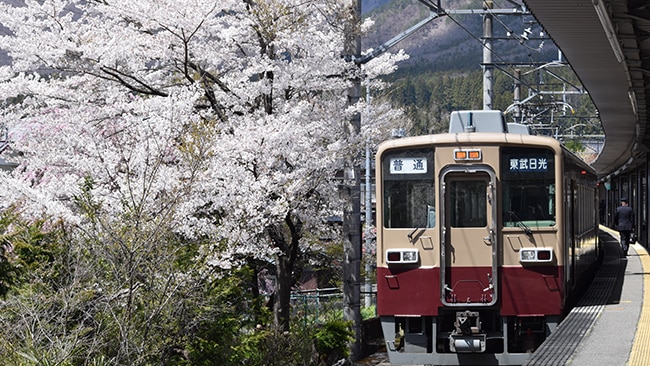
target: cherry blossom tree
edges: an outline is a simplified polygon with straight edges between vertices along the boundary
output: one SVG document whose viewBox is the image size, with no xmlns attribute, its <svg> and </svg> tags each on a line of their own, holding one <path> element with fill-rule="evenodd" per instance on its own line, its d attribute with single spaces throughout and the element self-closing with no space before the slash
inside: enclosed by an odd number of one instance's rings
<svg viewBox="0 0 650 366">
<path fill-rule="evenodd" d="M 114 272 L 124 283 L 122 290 L 129 296 L 151 282 L 141 278 L 144 258 L 139 256 L 174 235 L 199 244 L 194 269 L 209 277 L 218 269 L 236 268 L 253 259 L 276 265 L 275 321 L 278 326 L 288 330 L 289 300 L 295 263 L 306 246 L 318 245 L 326 216 L 341 213 L 335 178 L 344 156 L 357 155 L 369 138 L 384 137 L 400 114 L 386 105 L 375 105 L 360 135 L 349 135 L 346 128 L 352 114 L 366 110 L 365 104 L 349 105 L 346 91 L 353 81 L 363 79 L 375 88 L 385 87 L 375 79 L 394 70 L 404 54 L 385 54 L 361 68 L 344 55 L 344 24 L 350 21 L 351 0 L 194 0 L 190 1 L 26 0 L 17 5 L 0 4 L 0 21 L 8 30 L 0 42 L 14 62 L 0 69 L 0 97 L 4 102 L 2 121 L 9 129 L 14 151 L 19 152 L 20 166 L 9 175 L 0 172 L 0 179 L 8 188 L 1 197 L 8 204 L 21 203 L 27 216 L 64 220 L 82 237 L 92 236 L 97 244 L 113 245 L 124 267 Z M 174 271 L 174 267 L 150 261 L 149 281 L 171 273 L 155 273 L 155 269 Z M 160 287 L 169 291 L 182 287 L 180 279 Z M 158 309 L 169 297 L 162 296 L 153 308 Z"/>
</svg>

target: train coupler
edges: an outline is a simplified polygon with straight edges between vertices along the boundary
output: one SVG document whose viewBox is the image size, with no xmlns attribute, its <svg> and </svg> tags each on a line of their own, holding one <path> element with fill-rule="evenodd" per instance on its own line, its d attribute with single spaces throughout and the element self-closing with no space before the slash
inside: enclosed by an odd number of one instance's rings
<svg viewBox="0 0 650 366">
<path fill-rule="evenodd" d="M 450 351 L 458 353 L 481 353 L 486 351 L 486 345 L 487 335 L 481 331 L 481 325 L 479 312 L 467 311 L 456 313 L 456 320 L 454 324 L 455 328 L 449 336 Z"/>
</svg>

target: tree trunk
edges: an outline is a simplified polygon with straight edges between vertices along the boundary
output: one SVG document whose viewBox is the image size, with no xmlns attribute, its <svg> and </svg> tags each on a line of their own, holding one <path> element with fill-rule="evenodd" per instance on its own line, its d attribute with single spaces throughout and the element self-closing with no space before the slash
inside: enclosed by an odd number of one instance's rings
<svg viewBox="0 0 650 366">
<path fill-rule="evenodd" d="M 277 273 L 277 280 L 275 292 L 274 317 L 274 323 L 277 328 L 283 331 L 289 331 L 290 327 L 290 301 L 292 281 L 292 268 L 286 255 L 278 255 L 276 265 Z"/>
<path fill-rule="evenodd" d="M 277 279 L 275 291 L 274 304 L 274 325 L 283 331 L 290 331 L 290 314 L 291 306 L 290 302 L 291 290 L 293 283 L 293 273 L 295 264 L 299 253 L 299 243 L 302 233 L 302 222 L 296 218 L 295 223 L 290 213 L 287 213 L 284 223 L 272 226 L 268 228 L 268 233 L 275 247 L 279 248 L 280 252 L 276 258 L 276 275 Z"/>
</svg>

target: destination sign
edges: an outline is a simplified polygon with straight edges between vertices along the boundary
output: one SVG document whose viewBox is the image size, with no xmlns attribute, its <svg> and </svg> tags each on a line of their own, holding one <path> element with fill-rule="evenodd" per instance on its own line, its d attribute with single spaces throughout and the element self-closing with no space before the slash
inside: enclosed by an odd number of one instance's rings
<svg viewBox="0 0 650 366">
<path fill-rule="evenodd" d="M 390 174 L 427 174 L 427 159 L 420 157 L 401 157 L 399 158 L 394 158 L 390 159 Z"/>
<path fill-rule="evenodd" d="M 548 157 L 511 157 L 509 160 L 509 172 L 546 172 L 549 168 L 548 161 Z"/>
</svg>

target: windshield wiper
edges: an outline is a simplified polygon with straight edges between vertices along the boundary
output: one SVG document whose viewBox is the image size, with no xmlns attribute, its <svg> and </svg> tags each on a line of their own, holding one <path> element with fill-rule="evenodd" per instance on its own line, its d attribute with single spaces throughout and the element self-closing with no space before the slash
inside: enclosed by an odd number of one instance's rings
<svg viewBox="0 0 650 366">
<path fill-rule="evenodd" d="M 412 230 L 409 234 L 407 234 L 408 239 L 412 242 L 413 240 L 413 236 L 419 229 L 419 227 L 416 227 L 416 228 Z"/>
<path fill-rule="evenodd" d="M 508 211 L 509 214 L 511 218 L 511 222 L 514 218 L 514 221 L 517 225 L 519 227 L 528 235 L 532 235 L 532 231 L 516 214 L 512 211 Z"/>
</svg>

